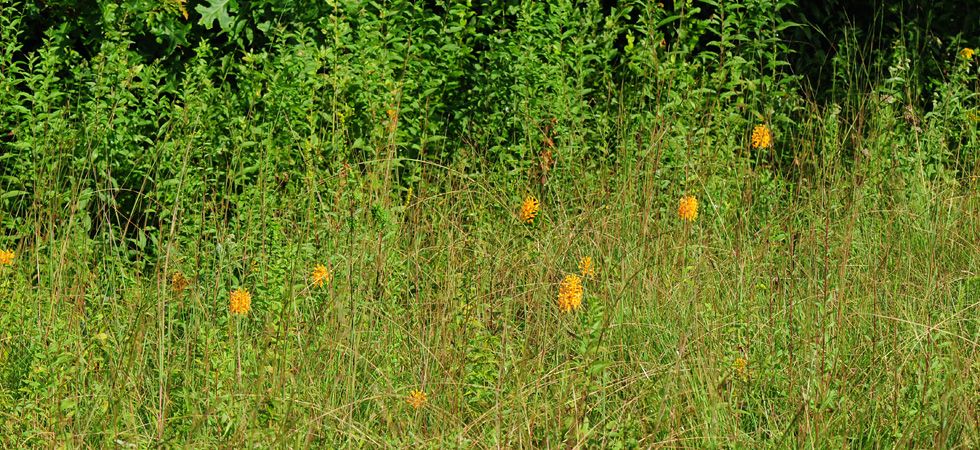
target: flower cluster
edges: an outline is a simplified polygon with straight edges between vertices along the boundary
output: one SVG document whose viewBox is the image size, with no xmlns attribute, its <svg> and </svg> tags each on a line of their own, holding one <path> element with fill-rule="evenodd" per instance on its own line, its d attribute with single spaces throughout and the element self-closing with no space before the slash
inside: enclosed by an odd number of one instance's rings
<svg viewBox="0 0 980 450">
<path fill-rule="evenodd" d="M 539 211 L 540 203 L 534 196 L 529 196 L 523 201 L 520 217 L 521 221 L 526 224 L 532 224 Z"/>
<path fill-rule="evenodd" d="M 560 287 L 559 291 L 558 302 L 559 306 L 563 312 L 568 312 L 581 306 L 581 302 L 583 295 L 583 288 L 581 284 L 581 278 L 576 275 L 572 274 L 566 276 Z"/>
<path fill-rule="evenodd" d="M 735 360 L 733 364 L 733 368 L 737 376 L 744 379 L 746 378 L 748 361 L 744 357 L 740 357 Z"/>
<path fill-rule="evenodd" d="M 184 288 L 189 284 L 188 280 L 184 277 L 182 273 L 178 271 L 173 274 L 172 279 L 172 289 L 178 292 L 182 292 Z"/>
<path fill-rule="evenodd" d="M 587 278 L 595 275 L 595 270 L 593 265 L 593 261 L 591 257 L 585 256 L 587 257 L 582 257 L 577 267 L 580 269 L 582 279 L 583 278 Z"/>
<path fill-rule="evenodd" d="M 241 315 L 248 313 L 251 307 L 251 300 L 252 296 L 247 289 L 237 289 L 232 292 L 230 298 L 230 310 L 232 314 Z"/>
<path fill-rule="evenodd" d="M 312 284 L 316 286 L 321 286 L 325 283 L 329 285 L 331 277 L 330 272 L 322 265 L 316 265 L 313 270 L 311 276 Z"/>
<path fill-rule="evenodd" d="M 411 390 L 409 398 L 406 401 L 416 409 L 418 409 L 423 406 L 427 401 L 427 396 L 425 392 L 421 390 Z"/>
<path fill-rule="evenodd" d="M 975 53 L 973 49 L 969 48 L 963 48 L 959 53 L 960 56 L 965 59 L 971 59 L 974 55 Z"/>
<path fill-rule="evenodd" d="M 765 125 L 758 125 L 753 129 L 752 136 L 752 144 L 753 148 L 767 148 L 771 146 L 773 141 L 771 130 Z"/>
<path fill-rule="evenodd" d="M 385 123 L 386 125 L 386 130 L 390 133 L 394 132 L 396 128 L 398 119 L 398 111 L 394 109 L 387 109 L 386 112 L 388 119 Z"/>
<path fill-rule="evenodd" d="M 696 220 L 698 213 L 698 201 L 696 197 L 692 196 L 686 196 L 681 199 L 678 210 L 678 214 L 681 219 L 691 221 Z"/>
<path fill-rule="evenodd" d="M 0 268 L 4 265 L 12 265 L 15 257 L 15 253 L 10 250 L 0 250 Z"/>
</svg>

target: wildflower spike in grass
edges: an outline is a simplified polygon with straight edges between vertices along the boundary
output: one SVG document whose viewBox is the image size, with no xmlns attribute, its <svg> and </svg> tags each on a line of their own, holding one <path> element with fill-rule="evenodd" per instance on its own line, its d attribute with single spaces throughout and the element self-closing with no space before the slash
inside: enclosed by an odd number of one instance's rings
<svg viewBox="0 0 980 450">
<path fill-rule="evenodd" d="M 583 294 L 583 288 L 581 285 L 581 278 L 576 275 L 572 274 L 566 276 L 560 287 L 559 291 L 558 302 L 559 306 L 563 312 L 569 312 L 580 307 Z"/>
<path fill-rule="evenodd" d="M 424 406 L 427 401 L 427 395 L 424 391 L 420 390 L 411 390 L 409 398 L 407 400 L 408 403 L 413 406 L 416 410 Z"/>
<path fill-rule="evenodd" d="M 331 276 L 330 272 L 322 265 L 316 265 L 313 270 L 311 276 L 312 284 L 316 286 L 321 286 L 325 283 L 329 285 Z"/>
<path fill-rule="evenodd" d="M 681 199 L 678 209 L 678 214 L 681 219 L 693 222 L 697 218 L 698 212 L 698 199 L 694 196 L 686 196 Z"/>
<path fill-rule="evenodd" d="M 522 223 L 529 224 L 533 224 L 534 219 L 539 214 L 540 202 L 533 196 L 527 196 L 522 205 L 520 217 Z"/>
<path fill-rule="evenodd" d="M 752 144 L 753 148 L 769 148 L 773 142 L 771 130 L 765 124 L 760 124 L 753 129 L 752 136 Z"/>
<path fill-rule="evenodd" d="M 733 364 L 733 369 L 736 376 L 746 382 L 748 378 L 748 373 L 747 369 L 748 361 L 743 357 L 738 357 Z"/>
<path fill-rule="evenodd" d="M 179 293 L 183 291 L 188 284 L 188 280 L 184 277 L 182 273 L 178 271 L 173 274 L 171 282 L 173 290 Z"/>
<path fill-rule="evenodd" d="M 13 265 L 13 261 L 15 257 L 15 253 L 10 250 L 0 250 L 0 267 L 7 265 Z"/>
<path fill-rule="evenodd" d="M 252 296 L 247 289 L 235 289 L 230 296 L 230 310 L 232 314 L 239 315 L 247 314 L 251 308 L 251 300 Z"/>
<path fill-rule="evenodd" d="M 595 272 L 593 261 L 591 257 L 586 256 L 581 258 L 579 262 L 578 267 L 580 269 L 581 277 L 584 278 L 594 276 Z"/>
</svg>

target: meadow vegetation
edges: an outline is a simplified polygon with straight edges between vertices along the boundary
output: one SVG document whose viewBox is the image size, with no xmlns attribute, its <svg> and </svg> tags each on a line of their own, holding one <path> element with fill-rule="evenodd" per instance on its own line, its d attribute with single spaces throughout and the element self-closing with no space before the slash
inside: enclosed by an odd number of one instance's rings
<svg viewBox="0 0 980 450">
<path fill-rule="evenodd" d="M 0 2 L 0 445 L 6 448 L 611 448 L 975 448 L 980 442 L 980 166 L 977 11 L 911 20 L 891 28 L 892 9 L 870 17 L 877 35 L 858 27 L 819 28 L 842 20 L 783 1 L 695 2 L 490 2 L 128 0 L 80 6 L 68 1 Z M 797 44 L 831 39 L 827 55 Z"/>
</svg>

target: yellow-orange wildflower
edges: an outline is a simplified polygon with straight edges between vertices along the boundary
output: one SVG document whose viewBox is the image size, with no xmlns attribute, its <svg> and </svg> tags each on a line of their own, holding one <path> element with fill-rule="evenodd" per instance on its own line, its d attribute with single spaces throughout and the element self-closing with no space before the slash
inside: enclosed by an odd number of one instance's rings
<svg viewBox="0 0 980 450">
<path fill-rule="evenodd" d="M 182 292 L 184 288 L 188 285 L 188 280 L 183 276 L 181 272 L 178 271 L 173 274 L 172 279 L 172 289 L 178 292 Z"/>
<path fill-rule="evenodd" d="M 595 270 L 593 265 L 593 261 L 591 257 L 585 256 L 587 257 L 582 257 L 578 265 L 579 270 L 580 269 L 582 278 L 586 278 L 595 275 Z"/>
<path fill-rule="evenodd" d="M 563 312 L 567 312 L 580 307 L 583 294 L 583 289 L 581 285 L 581 278 L 576 275 L 572 274 L 566 276 L 559 289 L 558 303 Z"/>
<path fill-rule="evenodd" d="M 752 138 L 752 144 L 753 148 L 769 148 L 772 144 L 772 132 L 766 125 L 760 124 L 753 129 Z"/>
<path fill-rule="evenodd" d="M 311 273 L 312 284 L 316 286 L 321 286 L 325 283 L 329 285 L 331 276 L 330 272 L 322 265 L 316 265 L 313 270 L 312 275 Z"/>
<path fill-rule="evenodd" d="M 0 266 L 7 265 L 12 265 L 15 257 L 15 253 L 10 250 L 0 250 Z"/>
<path fill-rule="evenodd" d="M 230 310 L 232 314 L 243 315 L 249 312 L 251 307 L 251 300 L 252 296 L 247 289 L 235 289 L 230 296 Z"/>
<path fill-rule="evenodd" d="M 388 116 L 387 127 L 386 127 L 388 132 L 394 132 L 396 128 L 398 119 L 398 111 L 389 108 L 386 112 Z"/>
<path fill-rule="evenodd" d="M 682 220 L 695 221 L 698 214 L 698 201 L 696 197 L 692 196 L 686 196 L 681 199 L 678 210 L 678 214 Z"/>
<path fill-rule="evenodd" d="M 733 364 L 733 368 L 737 376 L 741 378 L 746 378 L 748 361 L 744 357 L 740 357 L 735 360 Z"/>
<path fill-rule="evenodd" d="M 522 222 L 528 224 L 532 224 L 539 211 L 540 203 L 534 196 L 529 196 L 523 201 L 520 218 Z"/>
<path fill-rule="evenodd" d="M 973 49 L 969 48 L 963 48 L 959 53 L 960 56 L 965 59 L 971 59 L 974 55 L 975 53 Z"/>
<path fill-rule="evenodd" d="M 406 401 L 416 409 L 418 409 L 423 406 L 427 401 L 427 396 L 425 392 L 421 390 L 411 390 L 409 398 Z"/>
</svg>

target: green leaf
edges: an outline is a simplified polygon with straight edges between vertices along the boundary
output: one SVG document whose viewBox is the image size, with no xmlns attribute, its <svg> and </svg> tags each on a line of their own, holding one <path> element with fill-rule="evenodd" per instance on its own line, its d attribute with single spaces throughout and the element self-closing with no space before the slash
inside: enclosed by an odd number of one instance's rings
<svg viewBox="0 0 980 450">
<path fill-rule="evenodd" d="M 230 29 L 235 17 L 229 15 L 228 11 L 229 9 L 237 10 L 237 3 L 233 0 L 209 0 L 210 7 L 205 7 L 202 5 L 195 6 L 195 10 L 202 16 L 199 22 L 204 25 L 209 30 L 213 28 L 214 21 L 217 20 L 222 30 L 227 31 Z"/>
<path fill-rule="evenodd" d="M 13 190 L 15 191 L 9 191 L 0 196 L 0 199 L 5 199 L 16 196 L 20 196 L 25 195 L 30 193 L 26 191 L 17 190 Z"/>
<path fill-rule="evenodd" d="M 590 375 L 594 375 L 601 372 L 612 364 L 610 361 L 602 360 L 596 360 L 590 365 L 589 370 Z"/>
<path fill-rule="evenodd" d="M 663 26 L 679 19 L 683 16 L 679 15 L 675 15 L 666 18 L 660 21 L 660 22 L 653 28 L 658 29 Z"/>
<path fill-rule="evenodd" d="M 795 22 L 790 21 L 786 21 L 781 23 L 780 23 L 775 27 L 775 31 L 778 32 L 790 27 L 797 27 L 801 26 L 800 24 Z"/>
</svg>

